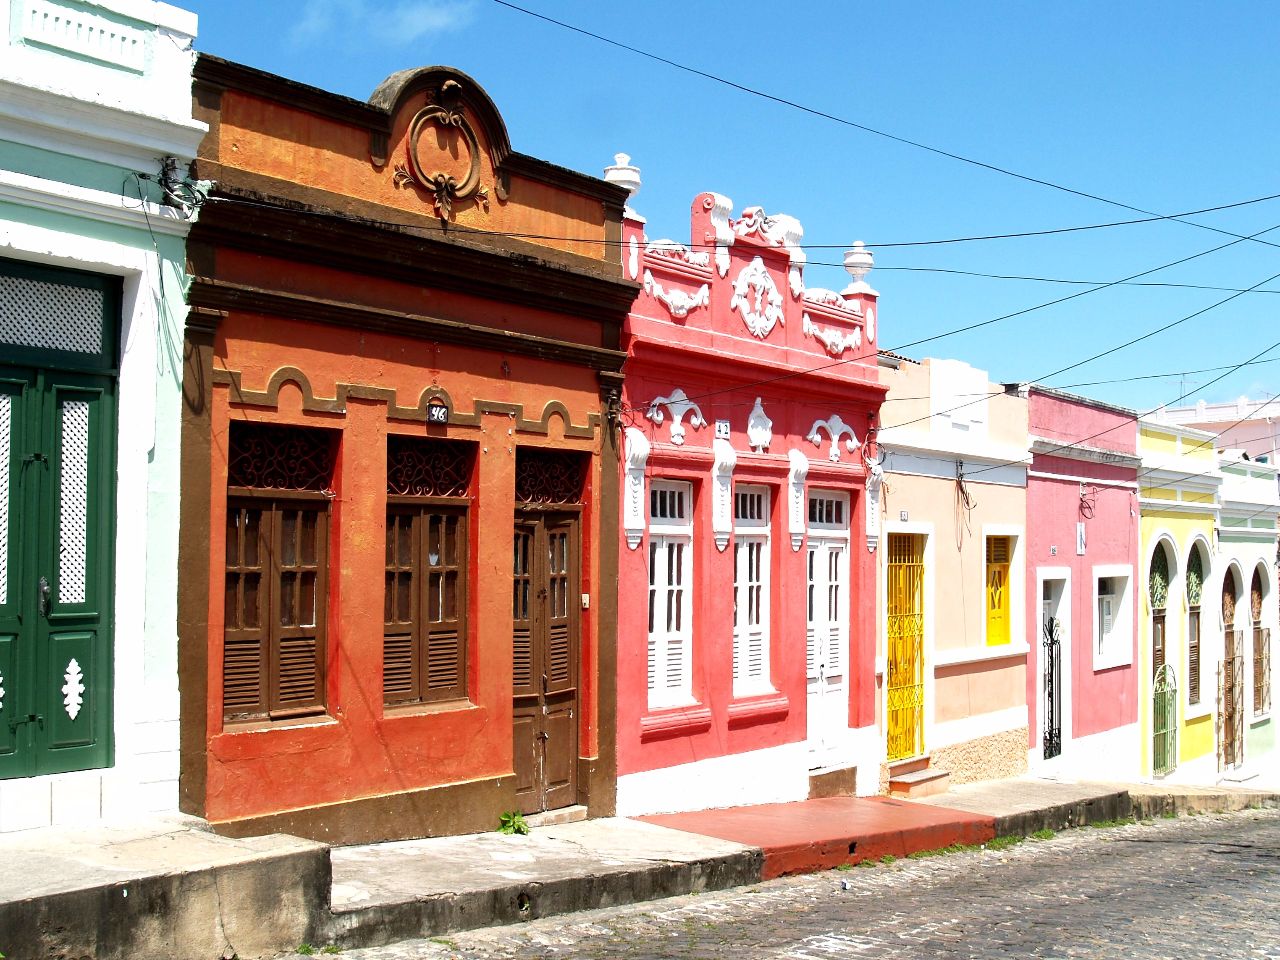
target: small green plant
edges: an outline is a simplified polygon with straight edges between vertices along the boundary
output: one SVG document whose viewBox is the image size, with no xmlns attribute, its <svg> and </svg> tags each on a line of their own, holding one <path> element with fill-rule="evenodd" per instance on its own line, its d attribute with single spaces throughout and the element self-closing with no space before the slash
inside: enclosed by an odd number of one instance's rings
<svg viewBox="0 0 1280 960">
<path fill-rule="evenodd" d="M 1092 822 L 1088 825 L 1095 828 L 1112 828 L 1135 824 L 1136 820 L 1132 817 L 1127 818 L 1115 819 L 1106 819 Z"/>
<path fill-rule="evenodd" d="M 874 860 L 867 859 L 858 862 L 857 866 L 860 868 L 874 868 L 876 864 Z"/>
<path fill-rule="evenodd" d="M 296 953 L 305 956 L 310 956 L 315 954 L 315 949 L 310 943 L 303 943 L 298 946 Z"/>
<path fill-rule="evenodd" d="M 997 851 L 1007 849 L 1023 842 L 1024 837 L 1009 835 L 995 837 L 986 843 L 987 850 L 993 850 Z"/>
<path fill-rule="evenodd" d="M 498 832 L 508 835 L 529 835 L 530 828 L 523 814 L 517 811 L 507 811 L 500 814 Z"/>
<path fill-rule="evenodd" d="M 1166 810 L 1161 813 L 1161 817 L 1164 819 L 1176 819 L 1178 815 L 1175 810 Z"/>
<path fill-rule="evenodd" d="M 329 944 L 322 948 L 321 953 L 331 955 L 340 953 L 340 948 L 334 944 Z"/>
<path fill-rule="evenodd" d="M 1047 840 L 1051 839 L 1056 835 L 1055 831 L 1049 828 L 1042 828 L 1032 833 L 1031 838 L 1038 840 Z"/>
<path fill-rule="evenodd" d="M 854 864 L 845 862 L 837 865 L 834 869 L 841 872 L 846 872 L 854 869 Z"/>
<path fill-rule="evenodd" d="M 883 864 L 888 865 L 896 862 L 897 858 L 894 854 L 886 854 L 880 857 L 880 862 Z"/>
</svg>

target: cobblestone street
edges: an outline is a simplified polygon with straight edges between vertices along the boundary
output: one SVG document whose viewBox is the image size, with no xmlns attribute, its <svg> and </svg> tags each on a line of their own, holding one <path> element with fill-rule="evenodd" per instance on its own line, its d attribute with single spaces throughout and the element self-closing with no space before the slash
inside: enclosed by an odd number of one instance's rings
<svg viewBox="0 0 1280 960">
<path fill-rule="evenodd" d="M 340 954 L 355 960 L 504 960 L 520 958 L 710 958 L 802 960 L 837 957 L 882 958 L 976 957 L 1111 958 L 1280 958 L 1280 811 L 1270 810 L 1074 830 L 1043 840 L 1031 839 L 1005 849 L 957 853 L 769 882 L 748 888 L 617 908 Z"/>
</svg>

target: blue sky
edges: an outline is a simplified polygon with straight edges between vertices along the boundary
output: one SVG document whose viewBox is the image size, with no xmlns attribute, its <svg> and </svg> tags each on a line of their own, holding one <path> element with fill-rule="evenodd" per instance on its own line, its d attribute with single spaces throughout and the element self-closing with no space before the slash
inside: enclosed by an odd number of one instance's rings
<svg viewBox="0 0 1280 960">
<path fill-rule="evenodd" d="M 643 185 L 633 204 L 648 220 L 648 236 L 688 240 L 688 204 L 704 189 L 802 221 L 809 249 L 808 285 L 841 288 L 840 248 L 860 238 L 875 249 L 877 269 L 867 278 L 881 294 L 880 346 L 890 349 L 1086 290 L 1086 286 L 927 272 L 923 268 L 1107 283 L 1229 243 L 1233 237 L 1170 221 L 1036 237 L 928 246 L 890 244 L 1108 223 L 1144 215 L 911 147 L 697 77 L 485 0 L 298 0 L 202 0 L 180 4 L 200 14 L 198 49 L 363 100 L 395 70 L 426 64 L 456 65 L 482 83 L 503 114 L 515 150 L 598 175 L 620 150 L 642 169 Z M 1280 19 L 1263 3 L 890 3 L 651 0 L 647 3 L 517 0 L 527 8 L 777 97 L 975 160 L 1165 215 L 1280 194 L 1280 133 L 1274 108 L 1280 85 Z M 1280 341 L 1280 293 L 1247 293 L 1150 339 L 1045 381 L 1046 375 L 1230 297 L 1231 292 L 1164 286 L 1117 286 L 964 333 L 903 349 L 907 355 L 957 357 L 988 370 L 999 382 L 1039 380 L 1144 411 L 1190 391 L 1194 399 L 1268 398 L 1280 391 L 1280 362 L 1254 364 L 1210 385 L 1223 371 L 1139 379 L 1240 363 Z M 1146 282 L 1246 289 L 1280 273 L 1280 247 L 1246 241 L 1142 278 Z M 1200 223 L 1245 236 L 1277 226 L 1263 238 L 1280 245 L 1280 199 L 1194 217 Z M 1280 291 L 1280 278 L 1260 288 Z"/>
</svg>

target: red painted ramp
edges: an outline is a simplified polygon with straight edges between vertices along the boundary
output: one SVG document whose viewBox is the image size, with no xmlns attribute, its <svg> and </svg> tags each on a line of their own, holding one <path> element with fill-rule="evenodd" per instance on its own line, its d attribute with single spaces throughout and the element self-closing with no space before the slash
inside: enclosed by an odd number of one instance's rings
<svg viewBox="0 0 1280 960">
<path fill-rule="evenodd" d="M 663 826 L 761 848 L 764 854 L 763 878 L 818 871 L 887 855 L 902 857 L 914 852 L 959 844 L 981 844 L 995 837 L 993 817 L 883 797 L 836 797 L 792 802 L 639 817 L 634 818 Z"/>
</svg>

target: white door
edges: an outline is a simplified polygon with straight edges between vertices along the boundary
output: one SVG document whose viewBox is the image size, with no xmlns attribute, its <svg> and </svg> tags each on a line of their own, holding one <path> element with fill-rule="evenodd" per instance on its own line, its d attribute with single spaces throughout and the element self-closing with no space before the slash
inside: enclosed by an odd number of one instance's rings
<svg viewBox="0 0 1280 960">
<path fill-rule="evenodd" d="M 831 765 L 839 761 L 841 747 L 847 740 L 848 729 L 849 571 L 848 502 L 844 494 L 816 493 L 809 498 L 809 529 L 807 549 L 807 730 L 811 769 Z"/>
</svg>

